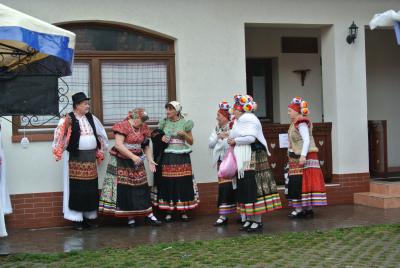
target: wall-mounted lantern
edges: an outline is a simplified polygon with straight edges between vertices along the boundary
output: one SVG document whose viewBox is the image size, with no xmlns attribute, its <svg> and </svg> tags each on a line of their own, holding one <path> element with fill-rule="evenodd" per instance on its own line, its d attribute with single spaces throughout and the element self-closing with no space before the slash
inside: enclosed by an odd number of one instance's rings
<svg viewBox="0 0 400 268">
<path fill-rule="evenodd" d="M 358 31 L 358 27 L 357 26 L 354 22 L 353 20 L 353 22 L 350 26 L 349 29 L 349 33 L 346 39 L 347 43 L 350 44 L 354 43 L 355 38 L 356 39 Z"/>
</svg>

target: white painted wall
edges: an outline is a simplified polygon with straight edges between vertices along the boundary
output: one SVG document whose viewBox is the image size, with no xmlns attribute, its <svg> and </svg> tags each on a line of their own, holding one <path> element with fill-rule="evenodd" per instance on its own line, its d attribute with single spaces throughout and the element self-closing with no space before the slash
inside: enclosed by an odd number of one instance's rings
<svg viewBox="0 0 400 268">
<path fill-rule="evenodd" d="M 332 136 L 333 174 L 361 173 L 368 172 L 369 168 L 368 157 L 367 107 L 366 77 L 365 58 L 365 38 L 363 30 L 359 32 L 355 44 L 348 45 L 345 40 L 348 33 L 348 25 L 343 21 L 335 23 L 332 27 L 326 27 L 322 30 L 321 43 L 322 51 L 323 93 L 325 122 L 333 122 Z M 359 24 L 366 23 L 361 20 Z"/>
<path fill-rule="evenodd" d="M 314 37 L 318 38 L 318 44 L 320 39 L 320 29 L 297 29 L 275 28 L 267 28 L 261 27 L 246 27 L 245 33 L 246 35 L 246 58 L 277 58 L 278 62 L 277 67 L 278 81 L 273 81 L 279 85 L 273 88 L 273 94 L 278 94 L 278 97 L 273 96 L 274 123 L 288 123 L 287 111 L 287 107 L 294 96 L 301 96 L 310 103 L 310 118 L 315 122 L 322 122 L 322 82 L 320 60 L 320 46 L 317 54 L 289 53 L 281 53 L 281 37 Z M 300 75 L 292 72 L 300 69 L 308 69 L 312 70 L 306 75 L 305 86 L 301 85 Z"/>
<path fill-rule="evenodd" d="M 400 121 L 399 116 L 400 90 L 400 48 L 396 42 L 394 30 L 366 30 L 366 51 L 367 73 L 368 107 L 368 120 L 387 120 L 388 156 L 388 163 L 389 167 L 400 167 Z"/>
<path fill-rule="evenodd" d="M 334 45 L 321 50 L 332 60 L 330 68 L 325 69 L 324 96 L 333 95 L 337 97 L 330 105 L 330 109 L 325 108 L 326 121 L 335 122 L 333 145 L 336 159 L 333 163 L 333 173 L 368 172 L 368 161 L 366 131 L 367 112 L 357 107 L 347 108 L 358 99 L 357 105 L 366 105 L 364 36 L 361 32 L 358 44 L 350 46 L 345 43 L 347 28 L 354 19 L 359 26 L 366 25 L 373 14 L 398 7 L 398 0 L 383 0 L 379 1 L 361 0 L 336 1 L 318 0 L 262 0 L 243 1 L 237 0 L 205 0 L 201 1 L 189 0 L 185 1 L 177 0 L 164 1 L 160 0 L 117 0 L 111 1 L 101 0 L 71 1 L 49 0 L 3 0 L 2 3 L 51 23 L 84 20 L 98 20 L 119 22 L 149 29 L 176 38 L 176 65 L 177 95 L 189 117 L 195 121 L 194 135 L 195 141 L 192 157 L 195 175 L 199 182 L 216 181 L 216 172 L 211 167 L 208 149 L 206 145 L 209 133 L 213 127 L 218 102 L 224 99 L 229 99 L 236 93 L 244 93 L 245 86 L 245 23 L 287 24 L 291 27 L 298 24 L 333 25 L 335 29 L 330 40 Z M 61 166 L 55 163 L 51 156 L 50 142 L 32 143 L 28 149 L 24 150 L 17 144 L 11 144 L 11 125 L 3 122 L 5 152 L 8 159 L 9 186 L 11 194 L 37 192 L 58 191 L 62 190 L 61 173 Z M 360 120 L 365 123 L 353 124 Z M 355 151 L 359 155 L 355 160 Z"/>
</svg>

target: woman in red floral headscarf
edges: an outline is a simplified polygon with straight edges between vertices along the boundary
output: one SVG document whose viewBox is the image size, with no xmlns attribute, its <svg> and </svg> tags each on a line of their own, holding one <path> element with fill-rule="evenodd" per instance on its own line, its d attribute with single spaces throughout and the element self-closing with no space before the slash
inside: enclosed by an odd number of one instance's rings
<svg viewBox="0 0 400 268">
<path fill-rule="evenodd" d="M 129 114 L 127 118 L 122 121 L 115 124 L 112 129 L 115 134 L 115 145 L 110 152 L 110 160 L 108 165 L 100 199 L 99 211 L 104 214 L 128 218 L 128 223 L 129 227 L 135 227 L 135 217 L 144 217 L 149 224 L 157 226 L 162 223 L 153 215 L 150 195 L 150 191 L 147 179 L 144 161 L 147 159 L 151 172 L 155 172 L 155 164 L 153 160 L 153 156 L 149 146 L 150 131 L 148 127 L 145 123 L 148 117 L 144 109 L 134 109 Z"/>
</svg>

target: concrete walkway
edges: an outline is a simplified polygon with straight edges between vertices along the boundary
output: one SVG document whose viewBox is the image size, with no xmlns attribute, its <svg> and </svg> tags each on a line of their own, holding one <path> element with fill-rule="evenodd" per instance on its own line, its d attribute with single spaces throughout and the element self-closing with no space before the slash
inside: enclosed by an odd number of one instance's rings
<svg viewBox="0 0 400 268">
<path fill-rule="evenodd" d="M 123 248 L 146 244 L 151 244 L 178 241 L 186 241 L 214 239 L 237 236 L 252 235 L 238 231 L 239 226 L 236 222 L 236 218 L 231 217 L 229 225 L 217 228 L 212 226 L 217 216 L 204 216 L 202 217 L 194 218 L 189 222 L 172 222 L 159 227 L 146 226 L 143 222 L 132 230 L 124 225 L 105 225 L 95 229 L 91 229 L 79 232 L 73 230 L 69 227 L 59 228 L 28 230 L 9 230 L 8 238 L 0 238 L 0 254 L 44 252 L 68 252 L 74 250 L 93 250 L 103 248 Z M 400 222 L 400 209 L 390 209 L 386 210 L 356 205 L 342 205 L 315 209 L 316 213 L 314 219 L 302 219 L 292 220 L 287 217 L 289 210 L 285 209 L 269 214 L 263 217 L 264 228 L 263 233 L 268 234 L 283 232 L 295 232 L 361 226 Z"/>
</svg>

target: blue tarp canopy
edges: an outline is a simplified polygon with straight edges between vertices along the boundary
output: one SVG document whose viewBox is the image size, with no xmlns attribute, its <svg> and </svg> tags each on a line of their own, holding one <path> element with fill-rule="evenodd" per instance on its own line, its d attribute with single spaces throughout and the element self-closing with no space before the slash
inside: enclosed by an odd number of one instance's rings
<svg viewBox="0 0 400 268">
<path fill-rule="evenodd" d="M 8 7 L 4 5 L 0 4 L 0 73 L 9 73 L 16 72 L 22 66 L 34 65 L 41 68 L 35 68 L 40 75 L 41 71 L 54 74 L 60 77 L 71 75 L 71 71 L 74 57 L 75 38 L 75 34 L 71 32 L 50 24 Z"/>
</svg>

